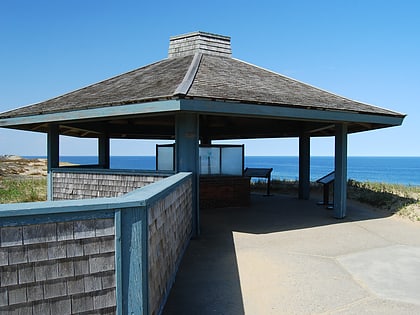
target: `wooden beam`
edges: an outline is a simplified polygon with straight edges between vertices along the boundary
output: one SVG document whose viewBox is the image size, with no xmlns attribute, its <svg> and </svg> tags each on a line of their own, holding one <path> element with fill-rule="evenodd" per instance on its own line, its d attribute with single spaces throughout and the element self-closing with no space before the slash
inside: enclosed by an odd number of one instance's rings
<svg viewBox="0 0 420 315">
<path fill-rule="evenodd" d="M 321 127 L 313 129 L 308 131 L 310 134 L 314 133 L 318 133 L 318 132 L 327 130 L 332 129 L 335 127 L 335 124 L 328 124 L 328 125 Z"/>
</svg>

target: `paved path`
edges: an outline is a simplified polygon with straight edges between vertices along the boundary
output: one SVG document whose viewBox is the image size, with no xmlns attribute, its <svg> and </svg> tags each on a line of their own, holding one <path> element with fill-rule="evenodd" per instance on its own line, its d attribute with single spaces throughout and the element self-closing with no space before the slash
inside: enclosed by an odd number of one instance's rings
<svg viewBox="0 0 420 315">
<path fill-rule="evenodd" d="M 214 209 L 202 211 L 202 234 L 199 239 L 191 241 L 183 260 L 163 314 L 362 314 L 420 314 L 420 224 L 387 215 L 383 212 L 370 210 L 361 205 L 349 203 L 348 216 L 343 220 L 337 220 L 331 217 L 331 212 L 315 204 L 317 200 L 301 201 L 289 196 L 264 197 L 260 195 L 252 195 L 252 207 L 244 208 Z"/>
</svg>

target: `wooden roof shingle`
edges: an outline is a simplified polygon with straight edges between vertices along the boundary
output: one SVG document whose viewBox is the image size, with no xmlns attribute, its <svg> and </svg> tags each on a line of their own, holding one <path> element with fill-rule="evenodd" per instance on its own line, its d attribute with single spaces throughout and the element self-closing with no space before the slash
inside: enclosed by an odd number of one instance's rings
<svg viewBox="0 0 420 315">
<path fill-rule="evenodd" d="M 131 104 L 147 101 L 171 98 L 183 79 L 194 56 L 185 56 L 174 59 L 166 59 L 137 69 L 97 83 L 60 96 L 46 101 L 13 110 L 0 114 L 0 118 L 6 118 L 37 115 L 43 114 L 64 112 L 112 106 Z"/>
<path fill-rule="evenodd" d="M 236 59 L 203 54 L 199 61 L 199 64 L 187 90 L 186 94 L 180 95 L 177 91 L 192 64 L 193 59 L 192 55 L 175 58 L 166 59 L 63 95 L 43 102 L 20 108 L 0 114 L 0 118 L 6 118 L 36 115 L 138 103 L 157 100 L 184 97 L 280 106 L 310 108 L 322 110 L 332 110 L 385 115 L 402 115 L 396 112 L 348 99 L 276 73 L 261 68 Z"/>
<path fill-rule="evenodd" d="M 215 99 L 226 101 L 238 101 L 246 103 L 251 103 L 309 108 L 314 108 L 322 110 L 332 110 L 351 111 L 363 113 L 394 115 L 398 113 L 345 98 L 262 68 L 247 63 L 236 59 L 207 55 L 203 55 L 197 74 L 186 96 L 193 97 Z"/>
</svg>

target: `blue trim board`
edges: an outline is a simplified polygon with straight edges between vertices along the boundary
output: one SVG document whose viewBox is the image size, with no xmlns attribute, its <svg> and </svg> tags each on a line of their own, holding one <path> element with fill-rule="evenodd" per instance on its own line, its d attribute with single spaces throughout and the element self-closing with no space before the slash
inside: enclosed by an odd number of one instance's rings
<svg viewBox="0 0 420 315">
<path fill-rule="evenodd" d="M 123 302 L 122 268 L 122 252 L 121 247 L 122 249 L 121 238 L 122 231 L 121 222 L 121 210 L 116 210 L 114 215 L 115 237 L 115 270 L 116 292 L 116 314 L 121 315 L 124 313 L 122 308 Z"/>
<path fill-rule="evenodd" d="M 124 169 L 110 169 L 96 168 L 100 165 L 85 165 L 83 166 L 77 165 L 73 166 L 64 166 L 57 168 L 53 168 L 51 172 L 70 173 L 93 174 L 98 174 L 121 175 L 132 175 L 164 177 L 168 177 L 176 173 L 172 171 L 162 171 L 146 170 Z"/>
<path fill-rule="evenodd" d="M 1 218 L 0 222 L 0 227 L 28 225 L 46 223 L 66 222 L 70 221 L 85 220 L 95 219 L 112 218 L 114 217 L 114 210 L 106 210 L 102 211 L 91 211 L 68 213 L 63 213 L 36 215 L 31 215 L 16 217 L 17 216 Z"/>
<path fill-rule="evenodd" d="M 179 111 L 180 107 L 180 103 L 179 100 L 166 100 L 162 101 L 157 101 L 134 104 L 113 106 L 67 112 L 45 114 L 21 117 L 9 118 L 0 119 L 0 127 L 24 125 L 38 123 L 56 123 L 66 121 L 89 119 L 95 119 L 109 117 L 118 117 L 145 114 L 154 114 Z"/>
<path fill-rule="evenodd" d="M 349 122 L 366 123 L 373 123 L 397 126 L 402 124 L 404 116 L 400 117 L 353 112 L 326 110 L 321 110 L 281 106 L 273 106 L 256 104 L 240 103 L 233 103 L 217 101 L 197 100 L 188 100 L 184 99 L 179 101 L 181 102 L 180 110 L 201 113 L 233 115 L 267 118 L 290 119 L 309 121 Z"/>
<path fill-rule="evenodd" d="M 111 117 L 122 117 L 134 115 L 167 113 L 184 111 L 188 112 L 233 115 L 286 119 L 346 122 L 373 123 L 396 126 L 401 125 L 405 115 L 395 116 L 380 115 L 341 111 L 309 109 L 283 106 L 275 106 L 234 102 L 203 100 L 195 100 L 181 99 L 179 100 L 166 100 L 125 105 L 113 106 L 59 113 L 45 114 L 30 116 L 10 118 L 5 118 L 0 120 L 0 127 L 5 127 L 41 123 L 58 123 L 58 122 Z"/>
<path fill-rule="evenodd" d="M 133 191 L 126 194 L 122 197 L 127 201 L 132 199 L 145 201 L 140 205 L 146 206 L 151 204 L 160 199 L 162 195 L 168 194 L 178 187 L 178 185 L 184 182 L 190 178 L 192 178 L 192 173 L 188 172 L 181 172 L 166 178 Z"/>
</svg>

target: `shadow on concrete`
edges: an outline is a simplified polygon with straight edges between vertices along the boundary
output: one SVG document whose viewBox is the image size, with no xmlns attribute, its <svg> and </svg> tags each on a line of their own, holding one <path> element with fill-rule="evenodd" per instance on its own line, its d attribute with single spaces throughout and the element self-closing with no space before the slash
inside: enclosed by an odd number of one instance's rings
<svg viewBox="0 0 420 315">
<path fill-rule="evenodd" d="M 233 234 L 233 232 L 260 234 L 287 231 L 354 221 L 377 219 L 390 215 L 386 212 L 366 210 L 349 202 L 346 219 L 338 220 L 332 217 L 332 211 L 316 205 L 316 200 L 299 200 L 293 196 L 277 195 L 266 197 L 259 194 L 252 194 L 251 207 L 211 209 L 201 210 L 201 235 L 199 239 L 192 240 L 184 256 L 175 281 L 163 313 L 164 315 L 175 314 L 245 314 Z"/>
</svg>

